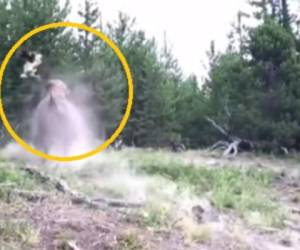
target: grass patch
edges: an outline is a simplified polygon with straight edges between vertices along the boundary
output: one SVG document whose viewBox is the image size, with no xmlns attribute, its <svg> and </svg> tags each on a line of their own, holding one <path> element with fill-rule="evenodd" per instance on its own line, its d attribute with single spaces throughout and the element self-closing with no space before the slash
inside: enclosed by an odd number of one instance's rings
<svg viewBox="0 0 300 250">
<path fill-rule="evenodd" d="M 18 195 L 14 195 L 14 191 L 29 191 L 27 192 L 36 191 L 49 191 L 53 190 L 53 186 L 47 184 L 42 182 L 42 181 L 37 179 L 22 169 L 19 164 L 14 163 L 10 162 L 5 162 L 1 161 L 0 164 L 0 200 L 7 203 L 15 203 L 19 199 Z"/>
<path fill-rule="evenodd" d="M 137 234 L 136 234 L 128 232 L 126 233 L 124 233 L 118 236 L 117 241 L 118 239 L 118 250 L 141 250 L 146 249 L 145 247 L 145 243 L 144 243 L 138 238 Z"/>
<path fill-rule="evenodd" d="M 213 229 L 208 225 L 204 224 L 200 225 L 193 220 L 193 219 L 186 217 L 180 221 L 178 225 L 182 230 L 184 234 L 184 237 L 187 242 L 188 243 L 192 242 L 196 242 L 202 244 L 207 244 L 212 240 L 213 236 Z"/>
<path fill-rule="evenodd" d="M 143 214 L 144 223 L 147 227 L 156 229 L 160 229 L 168 226 L 171 220 L 171 211 L 170 207 L 167 206 L 157 202 L 149 202 L 147 205 Z"/>
<path fill-rule="evenodd" d="M 0 186 L 4 186 L 9 184 L 15 186 L 19 188 L 29 189 L 33 189 L 35 187 L 36 183 L 35 181 L 30 175 L 23 171 L 19 168 L 18 167 L 8 163 L 6 164 L 0 164 Z"/>
<path fill-rule="evenodd" d="M 30 224 L 25 221 L 21 221 L 3 220 L 5 221 L 0 221 L 0 246 L 6 246 L 3 248 L 0 247 L 0 249 L 31 249 L 36 246 L 39 242 L 39 232 L 34 229 L 31 224 Z"/>
<path fill-rule="evenodd" d="M 152 162 L 151 164 L 145 164 L 138 169 L 150 175 L 157 175 L 162 176 L 178 184 L 179 188 L 189 188 L 197 195 L 202 195 L 206 193 L 210 193 L 212 201 L 217 208 L 223 210 L 232 210 L 236 211 L 243 217 L 247 219 L 250 218 L 248 221 L 255 224 L 260 224 L 272 226 L 281 226 L 286 213 L 281 209 L 279 204 L 276 201 L 276 196 L 270 192 L 271 185 L 273 178 L 273 173 L 265 170 L 246 169 L 242 169 L 230 167 L 218 168 L 199 167 L 187 166 L 178 163 L 162 164 Z M 252 213 L 256 213 L 256 220 L 250 219 Z"/>
</svg>

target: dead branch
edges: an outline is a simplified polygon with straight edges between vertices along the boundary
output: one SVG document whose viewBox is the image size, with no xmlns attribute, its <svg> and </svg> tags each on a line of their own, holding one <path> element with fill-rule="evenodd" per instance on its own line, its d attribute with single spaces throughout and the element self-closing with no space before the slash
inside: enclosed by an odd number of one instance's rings
<svg viewBox="0 0 300 250">
<path fill-rule="evenodd" d="M 13 183 L 2 183 L 4 184 L 0 184 L 0 190 L 6 193 L 8 198 L 10 199 L 12 197 L 19 197 L 25 199 L 30 202 L 35 202 L 43 200 L 48 197 L 48 193 L 39 191 L 38 192 L 30 190 L 20 190 L 15 188 L 17 184 Z"/>
<path fill-rule="evenodd" d="M 223 156 L 228 157 L 226 156 L 231 156 L 235 157 L 238 153 L 238 147 L 241 141 L 242 140 L 236 140 L 234 141 L 228 145 L 227 149 L 223 152 Z"/>
<path fill-rule="evenodd" d="M 229 145 L 229 143 L 225 141 L 219 141 L 215 143 L 208 149 L 212 151 L 217 149 L 221 149 L 225 150 Z"/>
<path fill-rule="evenodd" d="M 288 149 L 285 147 L 281 146 L 280 148 L 282 151 L 284 155 L 288 155 L 289 153 Z"/>
<path fill-rule="evenodd" d="M 103 198 L 105 197 L 101 197 L 91 200 L 94 202 L 99 202 L 107 204 L 110 206 L 115 207 L 135 208 L 140 208 L 144 206 L 144 204 L 142 203 L 126 202 L 122 200 L 113 199 Z"/>
<path fill-rule="evenodd" d="M 249 141 L 240 139 L 239 137 L 229 135 L 229 132 L 221 126 L 217 124 L 214 120 L 208 117 L 205 117 L 208 122 L 212 124 L 213 127 L 217 129 L 220 133 L 226 137 L 227 141 L 219 141 L 214 144 L 210 147 L 210 150 L 220 149 L 224 150 L 223 152 L 223 156 L 226 157 L 230 156 L 234 157 L 239 153 L 239 149 L 246 150 L 246 151 L 254 148 L 253 143 Z"/>
<path fill-rule="evenodd" d="M 291 213 L 296 214 L 300 214 L 300 208 L 294 207 L 292 208 L 290 208 Z"/>
<path fill-rule="evenodd" d="M 35 167 L 27 166 L 26 166 L 22 168 L 25 171 L 39 179 L 43 182 L 47 182 L 50 183 L 55 186 L 56 190 L 65 194 L 69 195 L 73 204 L 84 204 L 92 208 L 103 209 L 107 207 L 130 208 L 140 208 L 144 205 L 143 204 L 137 203 L 133 203 L 120 200 L 115 200 L 102 197 L 101 198 L 91 199 L 78 192 L 71 189 L 66 182 L 46 175 L 37 170 Z"/>
<path fill-rule="evenodd" d="M 41 200 L 43 200 L 48 197 L 48 194 L 46 193 L 41 192 L 37 192 L 21 190 L 16 190 L 16 189 L 14 190 L 10 190 L 9 192 L 14 195 L 18 196 L 27 200 L 27 201 L 34 202 Z"/>
<path fill-rule="evenodd" d="M 222 134 L 227 138 L 229 137 L 228 134 L 228 132 L 220 126 L 212 119 L 208 117 L 205 117 L 206 120 L 210 123 L 211 123 L 214 128 L 215 128 Z"/>
<path fill-rule="evenodd" d="M 242 141 L 238 138 L 231 138 L 226 130 L 215 122 L 214 120 L 208 117 L 205 117 L 208 122 L 212 124 L 212 126 L 218 130 L 222 135 L 226 137 L 229 142 L 225 141 L 219 141 L 212 145 L 210 149 L 213 150 L 220 148 L 224 150 L 223 155 L 223 156 L 228 157 L 226 156 L 231 156 L 235 157 L 236 156 L 238 152 L 238 149 L 239 143 Z"/>
<path fill-rule="evenodd" d="M 224 107 L 224 111 L 227 117 L 227 118 L 231 118 L 231 111 L 230 113 L 229 109 L 227 101 Z"/>
</svg>

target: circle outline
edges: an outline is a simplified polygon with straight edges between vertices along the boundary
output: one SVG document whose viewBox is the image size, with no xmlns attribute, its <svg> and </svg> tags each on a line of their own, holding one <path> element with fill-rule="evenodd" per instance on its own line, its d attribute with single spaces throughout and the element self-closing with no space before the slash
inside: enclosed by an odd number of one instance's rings
<svg viewBox="0 0 300 250">
<path fill-rule="evenodd" d="M 109 146 L 119 135 L 122 131 L 126 125 L 130 116 L 131 111 L 133 104 L 133 81 L 131 71 L 128 63 L 125 57 L 121 51 L 115 43 L 103 33 L 100 31 L 90 27 L 84 24 L 72 22 L 54 22 L 56 23 L 51 23 L 40 26 L 32 30 L 21 37 L 11 48 L 5 56 L 5 57 L 1 64 L 0 71 L 0 116 L 4 126 L 8 132 L 19 145 L 29 152 L 35 155 L 48 160 L 63 162 L 69 162 L 73 161 L 80 160 L 93 156 L 99 153 Z M 47 154 L 32 147 L 28 144 L 20 137 L 18 135 L 11 126 L 7 118 L 3 107 L 2 96 L 2 92 L 3 76 L 8 63 L 11 58 L 18 48 L 26 41 L 33 36 L 39 33 L 47 30 L 62 27 L 69 27 L 76 28 L 90 32 L 98 37 L 108 45 L 114 52 L 117 56 L 123 67 L 125 74 L 127 78 L 128 86 L 128 98 L 125 112 L 123 116 L 119 125 L 112 135 L 103 143 L 99 146 L 89 152 L 78 155 L 64 157 L 53 155 Z"/>
</svg>

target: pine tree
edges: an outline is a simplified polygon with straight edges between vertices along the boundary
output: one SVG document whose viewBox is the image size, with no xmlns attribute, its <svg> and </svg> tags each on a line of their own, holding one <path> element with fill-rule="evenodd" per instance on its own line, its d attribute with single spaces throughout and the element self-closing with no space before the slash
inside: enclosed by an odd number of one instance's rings
<svg viewBox="0 0 300 250">
<path fill-rule="evenodd" d="M 292 19 L 289 12 L 289 8 L 288 5 L 287 0 L 281 0 L 281 21 L 283 26 L 286 30 L 291 31 L 291 23 Z"/>
<path fill-rule="evenodd" d="M 89 32 L 84 30 L 80 30 L 79 35 L 79 56 L 81 60 L 82 64 L 81 65 L 86 73 L 91 67 L 93 63 L 93 56 L 99 51 L 97 51 L 101 42 L 99 38 Z M 83 19 L 83 24 L 96 29 L 102 27 L 101 14 L 97 1 L 88 0 L 84 0 L 84 4 L 82 9 L 78 11 L 79 16 Z"/>
<path fill-rule="evenodd" d="M 245 59 L 241 61 L 240 55 L 241 51 L 228 50 L 225 54 L 220 54 L 211 66 L 209 77 L 206 82 L 204 90 L 208 99 L 207 106 L 208 115 L 224 127 L 232 134 L 242 138 L 250 139 L 257 143 L 258 147 L 266 151 L 280 150 L 280 147 L 299 149 L 300 145 L 299 129 L 298 125 L 300 120 L 298 103 L 299 93 L 296 87 L 299 83 L 299 75 L 300 61 L 297 52 L 297 39 L 291 28 L 290 16 L 288 9 L 287 1 L 285 3 L 274 1 L 251 1 L 255 6 L 259 7 L 258 12 L 263 15 L 258 16 L 262 22 L 257 27 L 245 30 L 248 36 Z M 217 137 L 210 132 L 215 140 L 222 139 Z M 285 15 L 286 25 L 282 22 Z"/>
<path fill-rule="evenodd" d="M 255 19 L 256 18 L 260 20 L 265 20 L 269 17 L 268 8 L 268 0 L 249 0 L 249 4 L 257 9 L 259 9 L 258 10 L 254 12 Z"/>
<path fill-rule="evenodd" d="M 6 54 L 11 46 L 22 36 L 34 28 L 45 24 L 64 20 L 67 16 L 70 10 L 68 0 L 62 7 L 59 0 L 18 0 L 12 1 L 4 0 L 0 0 L 0 23 L 1 27 L 0 32 L 1 36 L 0 51 L 1 59 Z M 24 116 L 24 108 L 28 106 L 28 101 L 32 92 L 33 82 L 24 80 L 20 78 L 24 61 L 19 53 L 20 49 L 15 54 L 12 58 L 7 68 L 3 79 L 4 83 L 2 88 L 4 106 L 9 120 L 15 127 L 19 128 L 27 125 L 19 122 L 26 120 Z M 64 51 L 62 52 L 60 40 L 64 37 L 63 33 L 63 29 L 54 29 L 52 30 L 43 32 L 33 37 L 22 46 L 30 50 L 35 50 L 43 54 L 43 57 L 49 62 L 50 66 L 55 65 L 59 65 L 59 59 Z"/>
</svg>

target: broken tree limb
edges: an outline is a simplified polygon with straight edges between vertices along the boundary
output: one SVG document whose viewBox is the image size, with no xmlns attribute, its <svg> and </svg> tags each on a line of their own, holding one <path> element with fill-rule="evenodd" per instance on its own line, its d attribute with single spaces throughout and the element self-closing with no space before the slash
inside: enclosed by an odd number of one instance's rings
<svg viewBox="0 0 300 250">
<path fill-rule="evenodd" d="M 280 148 L 284 154 L 284 155 L 288 155 L 289 153 L 288 149 L 285 147 L 281 146 Z"/>
<path fill-rule="evenodd" d="M 210 147 L 210 150 L 214 150 L 219 148 L 223 150 L 223 156 L 228 157 L 226 156 L 231 156 L 235 157 L 236 156 L 238 152 L 238 149 L 239 143 L 242 141 L 238 138 L 234 138 L 229 136 L 229 134 L 224 128 L 219 125 L 212 119 L 208 117 L 205 117 L 205 118 L 208 122 L 212 124 L 212 126 L 218 130 L 228 141 L 219 141 L 214 144 Z"/>
<path fill-rule="evenodd" d="M 239 152 L 239 148 L 243 151 L 248 151 L 254 148 L 254 147 L 253 143 L 247 140 L 243 140 L 238 137 L 230 135 L 228 131 L 221 126 L 217 124 L 214 120 L 208 117 L 205 117 L 206 120 L 226 138 L 226 141 L 219 141 L 214 144 L 210 147 L 210 150 L 220 149 L 224 150 L 223 152 L 223 156 L 226 157 L 230 156 L 231 157 L 235 157 Z"/>
<path fill-rule="evenodd" d="M 84 204 L 92 208 L 103 209 L 107 207 L 130 208 L 140 208 L 144 206 L 144 204 L 140 203 L 136 203 L 128 202 L 121 200 L 115 200 L 102 197 L 101 198 L 91 199 L 78 192 L 71 189 L 65 181 L 54 178 L 46 175 L 37 170 L 36 167 L 26 166 L 22 168 L 23 170 L 39 179 L 43 182 L 47 182 L 52 184 L 58 191 L 63 193 L 69 195 L 73 204 Z"/>
<path fill-rule="evenodd" d="M 144 204 L 142 203 L 129 202 L 125 202 L 124 200 L 113 199 L 103 198 L 105 197 L 101 197 L 99 198 L 95 198 L 91 201 L 95 202 L 99 202 L 108 204 L 109 206 L 116 207 L 134 208 L 140 208 L 144 206 Z"/>
<path fill-rule="evenodd" d="M 229 137 L 228 133 L 225 129 L 220 126 L 212 119 L 208 117 L 205 117 L 206 120 L 210 123 L 211 123 L 214 128 L 215 128 L 223 135 L 227 138 Z"/>
<path fill-rule="evenodd" d="M 225 141 L 219 141 L 215 143 L 208 149 L 212 151 L 218 149 L 218 148 L 221 149 L 225 150 L 229 145 L 229 143 Z"/>
<path fill-rule="evenodd" d="M 238 153 L 238 148 L 241 141 L 242 140 L 236 140 L 234 141 L 228 145 L 227 149 L 223 152 L 223 156 L 228 157 L 226 156 L 230 156 L 235 157 Z"/>
<path fill-rule="evenodd" d="M 20 197 L 27 200 L 27 201 L 34 202 L 38 201 L 43 200 L 48 197 L 48 194 L 43 192 L 36 192 L 32 191 L 20 190 L 14 189 L 16 190 L 10 190 L 9 192 L 12 194 Z"/>
</svg>

